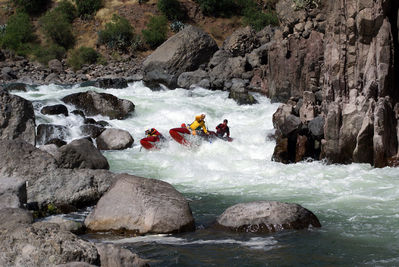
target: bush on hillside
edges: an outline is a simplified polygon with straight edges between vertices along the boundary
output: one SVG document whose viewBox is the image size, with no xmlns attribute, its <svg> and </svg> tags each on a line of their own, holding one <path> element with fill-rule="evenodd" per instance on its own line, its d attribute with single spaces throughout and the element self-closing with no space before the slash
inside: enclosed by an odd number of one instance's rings
<svg viewBox="0 0 399 267">
<path fill-rule="evenodd" d="M 26 50 L 26 44 L 34 40 L 35 37 L 33 33 L 33 26 L 28 15 L 25 13 L 17 13 L 10 17 L 7 24 L 3 30 L 3 34 L 1 36 L 0 42 L 2 47 L 10 49 L 17 52 L 21 50 Z"/>
<path fill-rule="evenodd" d="M 196 0 L 196 1 L 199 5 L 204 15 L 208 16 L 221 17 L 229 17 L 233 15 L 239 14 L 240 12 L 239 6 L 235 0 Z"/>
<path fill-rule="evenodd" d="M 146 44 L 147 44 L 153 49 L 157 47 L 161 44 L 166 40 L 167 28 L 167 18 L 164 16 L 155 16 L 150 19 L 146 26 L 146 29 L 142 30 L 143 37 Z"/>
<path fill-rule="evenodd" d="M 66 16 L 55 10 L 50 10 L 45 15 L 40 18 L 40 25 L 43 32 L 49 40 L 67 49 L 73 46 L 75 42 L 75 39 L 72 33 L 72 27 Z"/>
<path fill-rule="evenodd" d="M 98 32 L 98 40 L 99 44 L 103 44 L 107 46 L 107 47 L 111 49 L 122 50 L 126 50 L 132 45 L 134 37 L 134 31 L 129 21 L 125 18 L 117 15 L 113 15 L 111 22 L 110 22 L 105 25 L 105 29 Z"/>
<path fill-rule="evenodd" d="M 56 44 L 51 44 L 43 47 L 41 46 L 37 46 L 33 51 L 33 55 L 36 60 L 41 63 L 45 65 L 47 65 L 48 62 L 53 59 L 57 59 L 60 60 L 64 58 L 66 54 L 66 52 L 65 48 L 60 46 Z"/>
<path fill-rule="evenodd" d="M 77 7 L 78 15 L 84 19 L 87 19 L 92 17 L 99 9 L 103 7 L 103 0 L 75 0 L 76 5 Z"/>
<path fill-rule="evenodd" d="M 266 13 L 263 12 L 258 9 L 250 7 L 244 10 L 244 15 L 243 20 L 244 24 L 249 25 L 255 30 L 258 31 L 262 30 L 262 29 L 268 25 L 278 25 L 279 22 L 276 13 L 272 11 L 266 11 Z"/>
<path fill-rule="evenodd" d="M 77 16 L 77 10 L 76 8 L 70 1 L 66 0 L 62 0 L 57 6 L 54 10 L 64 15 L 71 24 L 73 21 Z"/>
<path fill-rule="evenodd" d="M 68 65 L 70 65 L 75 71 L 81 69 L 83 65 L 88 64 L 93 64 L 97 63 L 97 62 L 100 57 L 100 55 L 95 49 L 83 46 L 79 48 L 72 51 L 68 58 Z"/>
<path fill-rule="evenodd" d="M 39 14 L 45 11 L 50 3 L 51 3 L 51 0 L 12 0 L 12 1 L 17 8 L 21 11 L 27 12 L 29 14 Z"/>
<path fill-rule="evenodd" d="M 159 0 L 157 5 L 159 10 L 170 20 L 173 21 L 180 21 L 185 20 L 186 16 L 186 12 L 185 11 L 180 4 L 181 3 L 177 0 Z"/>
</svg>

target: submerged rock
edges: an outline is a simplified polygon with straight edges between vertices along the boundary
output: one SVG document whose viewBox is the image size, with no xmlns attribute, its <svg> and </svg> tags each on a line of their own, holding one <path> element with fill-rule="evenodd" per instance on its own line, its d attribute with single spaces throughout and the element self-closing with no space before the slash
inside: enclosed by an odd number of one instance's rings
<svg viewBox="0 0 399 267">
<path fill-rule="evenodd" d="M 174 233 L 194 230 L 195 226 L 193 217 L 187 200 L 175 189 L 169 184 L 160 180 L 143 178 L 125 174 L 118 176 L 116 181 L 105 195 L 101 198 L 93 212 L 86 218 L 85 224 L 91 231 L 114 231 L 131 232 L 136 234 L 157 233 Z"/>
<path fill-rule="evenodd" d="M 64 114 L 62 115 L 67 116 L 69 115 L 68 110 L 66 106 L 61 104 L 56 104 L 58 105 L 47 106 L 43 107 L 40 112 L 45 115 L 53 115 Z"/>
<path fill-rule="evenodd" d="M 241 203 L 230 207 L 221 215 L 217 219 L 216 227 L 219 227 L 236 232 L 266 233 L 277 232 L 289 229 L 305 229 L 311 226 L 316 227 L 322 227 L 316 216 L 310 211 L 297 204 L 286 203 L 265 201 L 257 201 L 259 202 Z"/>
<path fill-rule="evenodd" d="M 124 130 L 109 128 L 111 129 L 107 129 L 100 134 L 96 139 L 97 144 L 97 148 L 101 150 L 122 150 L 131 147 L 134 142 L 134 140 L 130 133 Z"/>
</svg>

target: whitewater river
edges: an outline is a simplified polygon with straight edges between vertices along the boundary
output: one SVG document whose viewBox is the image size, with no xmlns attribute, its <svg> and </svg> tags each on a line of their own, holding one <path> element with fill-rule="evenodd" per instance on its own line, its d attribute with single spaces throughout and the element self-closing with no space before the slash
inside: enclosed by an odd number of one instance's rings
<svg viewBox="0 0 399 267">
<path fill-rule="evenodd" d="M 59 99 L 72 93 L 90 90 L 109 93 L 131 101 L 137 106 L 132 116 L 124 120 L 109 120 L 101 116 L 93 117 L 97 120 L 106 120 L 114 127 L 128 130 L 135 139 L 134 147 L 126 150 L 105 152 L 112 171 L 159 179 L 170 183 L 188 199 L 196 222 L 197 232 L 175 235 L 156 235 L 132 238 L 125 238 L 105 235 L 88 238 L 98 241 L 119 243 L 137 253 L 142 257 L 155 260 L 150 266 L 364 266 L 399 266 L 399 168 L 374 169 L 369 164 L 327 165 L 317 161 L 286 165 L 271 161 L 275 142 L 266 137 L 273 132 L 272 116 L 278 105 L 259 95 L 254 95 L 260 104 L 249 106 L 240 106 L 227 97 L 227 92 L 206 90 L 199 88 L 190 91 L 181 89 L 152 91 L 141 83 L 135 83 L 122 90 L 74 86 L 64 87 L 52 85 L 39 87 L 32 91 L 16 94 L 33 101 L 37 111 L 37 123 L 51 123 L 65 125 L 71 129 L 70 140 L 81 135 L 77 126 L 82 123 L 80 118 L 75 116 L 43 116 L 38 111 L 42 105 L 61 103 Z M 310 210 L 319 218 L 323 228 L 297 231 L 288 231 L 272 235 L 228 234 L 206 229 L 226 208 L 237 203 L 258 200 L 271 200 L 297 203 Z M 191 150 L 170 140 L 161 151 L 148 151 L 141 149 L 139 141 L 147 128 L 155 127 L 167 137 L 169 128 L 179 127 L 182 122 L 191 123 L 196 115 L 205 113 L 208 127 L 212 130 L 224 119 L 228 119 L 233 142 L 215 141 Z M 69 111 L 75 110 L 72 106 L 68 106 Z"/>
</svg>

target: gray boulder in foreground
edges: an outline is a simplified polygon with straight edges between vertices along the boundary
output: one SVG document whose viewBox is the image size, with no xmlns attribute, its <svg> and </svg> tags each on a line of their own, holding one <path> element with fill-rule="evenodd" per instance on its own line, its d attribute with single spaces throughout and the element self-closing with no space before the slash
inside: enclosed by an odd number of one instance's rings
<svg viewBox="0 0 399 267">
<path fill-rule="evenodd" d="M 134 140 L 130 133 L 124 130 L 118 129 L 109 128 L 104 131 L 96 138 L 97 148 L 100 150 L 122 150 L 131 147 L 134 142 Z"/>
<path fill-rule="evenodd" d="M 83 138 L 83 139 L 74 140 L 70 143 L 59 148 L 55 154 L 55 157 L 59 166 L 59 167 L 72 169 L 76 168 L 99 169 L 109 169 L 109 165 L 107 160 L 95 146 L 88 140 Z"/>
<path fill-rule="evenodd" d="M 33 106 L 31 102 L 21 97 L 14 95 L 10 94 L 4 90 L 0 90 L 0 139 L 14 140 L 16 139 L 23 140 L 35 146 L 36 139 L 35 126 L 35 119 Z"/>
<path fill-rule="evenodd" d="M 60 264 L 64 264 L 69 262 L 80 261 L 99 266 L 100 260 L 96 247 L 92 244 L 79 238 L 75 235 L 67 231 L 60 230 L 59 226 L 55 224 L 44 222 L 40 222 L 30 225 L 18 225 L 0 232 L 0 266 L 54 266 Z"/>
<path fill-rule="evenodd" d="M 25 142 L 9 140 L 2 140 L 0 144 L 0 175 L 4 176 L 21 177 L 28 181 L 27 190 L 28 202 L 37 202 L 40 208 L 46 208 L 48 204 L 55 205 L 60 212 L 65 212 L 96 203 L 105 191 L 106 192 L 114 180 L 115 174 L 106 170 L 76 169 L 71 169 L 59 168 L 53 156 Z"/>
<path fill-rule="evenodd" d="M 85 220 L 85 224 L 87 228 L 93 231 L 117 231 L 130 232 L 136 234 L 159 233 L 174 233 L 195 230 L 194 220 L 188 202 L 181 193 L 180 193 L 169 184 L 160 180 L 143 178 L 126 174 L 122 174 L 116 177 L 116 181 L 109 190 L 99 201 L 96 207 Z"/>
<path fill-rule="evenodd" d="M 21 208 L 27 201 L 26 181 L 24 180 L 11 177 L 0 177 L 0 209 L 5 208 Z"/>
<path fill-rule="evenodd" d="M 257 202 L 243 203 L 237 204 L 226 209 L 224 213 L 217 218 L 216 227 L 238 232 L 266 233 L 277 232 L 288 229 L 305 229 L 310 226 L 317 227 L 322 227 L 317 217 L 310 211 L 297 204 L 268 201 L 259 201 Z"/>
<path fill-rule="evenodd" d="M 149 82 L 156 82 L 164 84 L 171 88 L 177 87 L 177 80 L 180 74 L 198 69 L 201 64 L 208 63 L 214 52 L 216 52 L 218 48 L 216 42 L 206 33 L 200 29 L 193 26 L 188 26 L 170 38 L 160 46 L 143 62 L 144 72 L 144 81 Z"/>
</svg>

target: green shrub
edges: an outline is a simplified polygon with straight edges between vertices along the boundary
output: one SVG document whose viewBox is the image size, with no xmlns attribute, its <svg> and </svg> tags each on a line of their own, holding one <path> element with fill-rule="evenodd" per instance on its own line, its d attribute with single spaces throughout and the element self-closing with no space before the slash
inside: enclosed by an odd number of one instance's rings
<svg viewBox="0 0 399 267">
<path fill-rule="evenodd" d="M 250 26 L 257 31 L 258 31 L 262 30 L 265 26 L 270 25 L 278 25 L 278 18 L 275 12 L 271 11 L 266 11 L 268 12 L 264 13 L 258 9 L 250 7 L 244 10 L 243 24 L 250 25 Z"/>
<path fill-rule="evenodd" d="M 123 50 L 127 50 L 132 44 L 134 36 L 134 32 L 133 28 L 127 19 L 123 17 L 117 15 L 113 15 L 111 22 L 110 22 L 105 25 L 105 29 L 98 32 L 98 43 L 106 45 L 109 49 Z"/>
<path fill-rule="evenodd" d="M 12 0 L 12 1 L 16 7 L 20 10 L 28 13 L 29 14 L 38 14 L 46 10 L 48 5 L 51 1 L 52 0 Z"/>
<path fill-rule="evenodd" d="M 146 43 L 153 49 L 157 47 L 161 44 L 166 40 L 167 28 L 167 18 L 164 16 L 155 16 L 150 19 L 146 26 L 146 29 L 142 30 L 143 37 L 145 42 Z"/>
<path fill-rule="evenodd" d="M 65 15 L 56 10 L 50 10 L 45 15 L 40 18 L 40 26 L 47 38 L 53 42 L 67 49 L 73 46 L 75 42 L 75 39 L 72 33 L 72 27 L 70 23 Z"/>
<path fill-rule="evenodd" d="M 69 57 L 68 58 L 68 63 L 74 70 L 78 70 L 81 69 L 84 64 L 95 64 L 99 58 L 100 56 L 98 52 L 92 48 L 86 47 L 80 47 L 80 48 L 73 50 Z"/>
<path fill-rule="evenodd" d="M 236 14 L 239 14 L 240 12 L 239 6 L 236 1 L 232 0 L 197 0 L 195 1 L 199 4 L 202 11 L 204 15 L 208 16 L 223 17 L 229 17 Z"/>
<path fill-rule="evenodd" d="M 66 0 L 62 0 L 57 6 L 54 10 L 64 15 L 70 23 L 77 17 L 77 10 L 75 6 L 70 2 Z"/>
<path fill-rule="evenodd" d="M 47 64 L 50 60 L 55 59 L 61 60 L 65 56 L 66 52 L 65 48 L 56 44 L 51 44 L 43 47 L 41 46 L 34 47 L 36 48 L 33 51 L 33 55 L 36 60 L 41 63 L 45 65 L 47 65 Z"/>
<path fill-rule="evenodd" d="M 103 7 L 103 0 L 75 0 L 76 5 L 77 7 L 78 15 L 83 18 L 85 19 L 90 18 L 101 8 Z"/>
<path fill-rule="evenodd" d="M 185 19 L 186 18 L 186 14 L 179 1 L 177 0 L 159 0 L 158 3 L 158 8 L 168 19 L 173 21 L 176 20 L 180 21 Z"/>
<path fill-rule="evenodd" d="M 17 51 L 21 49 L 24 50 L 26 49 L 26 44 L 34 40 L 35 37 L 33 33 L 33 26 L 28 15 L 25 13 L 17 13 L 10 17 L 5 28 L 3 29 L 3 33 L 1 36 L 1 46 L 12 50 Z"/>
</svg>

